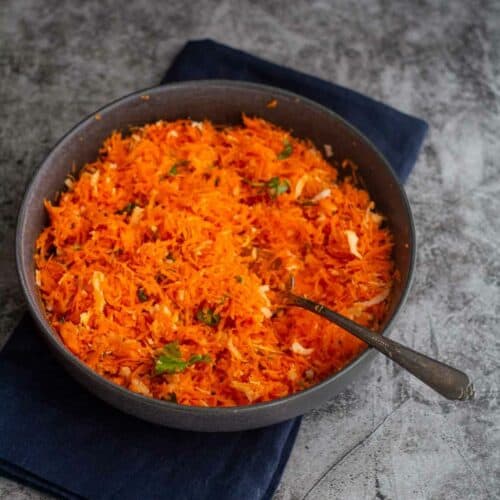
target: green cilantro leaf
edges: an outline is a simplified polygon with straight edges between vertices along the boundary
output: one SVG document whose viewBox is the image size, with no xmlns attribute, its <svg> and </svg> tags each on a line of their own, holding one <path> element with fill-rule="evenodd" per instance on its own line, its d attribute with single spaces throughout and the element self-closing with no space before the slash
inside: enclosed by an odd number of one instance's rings
<svg viewBox="0 0 500 500">
<path fill-rule="evenodd" d="M 178 174 L 178 171 L 179 167 L 185 166 L 189 164 L 190 163 L 186 160 L 178 160 L 180 161 L 176 161 L 172 166 L 169 171 L 169 175 L 172 176 L 174 176 Z"/>
<path fill-rule="evenodd" d="M 217 326 L 220 321 L 220 315 L 216 313 L 210 308 L 206 308 L 204 309 L 199 309 L 196 314 L 196 319 L 200 322 L 205 323 L 206 325 L 214 327 Z"/>
<path fill-rule="evenodd" d="M 170 374 L 175 373 L 179 373 L 183 371 L 187 368 L 187 363 L 181 359 L 173 358 L 162 353 L 156 360 L 154 368 L 156 376 L 167 372 Z"/>
<path fill-rule="evenodd" d="M 163 347 L 163 352 L 156 358 L 154 366 L 154 371 L 156 375 L 160 375 L 164 373 L 181 373 L 188 367 L 196 363 L 202 362 L 209 363 L 211 360 L 210 356 L 198 354 L 192 355 L 187 361 L 183 361 L 178 342 L 174 341 L 167 344 Z"/>
<path fill-rule="evenodd" d="M 164 353 L 168 356 L 174 358 L 181 358 L 181 354 L 179 345 L 177 341 L 173 341 L 165 345 L 163 348 Z"/>
<path fill-rule="evenodd" d="M 287 179 L 280 180 L 280 177 L 273 177 L 266 183 L 269 193 L 272 198 L 276 198 L 278 196 L 285 193 L 290 189 L 290 185 Z"/>
<path fill-rule="evenodd" d="M 143 288 L 138 288 L 137 292 L 137 296 L 140 302 L 145 302 L 150 299 L 146 292 Z"/>
<path fill-rule="evenodd" d="M 293 149 L 292 145 L 288 139 L 285 139 L 283 144 L 283 148 L 281 152 L 277 155 L 277 159 L 279 160 L 283 160 L 292 155 Z"/>
<path fill-rule="evenodd" d="M 209 355 L 207 355 L 196 354 L 191 356 L 187 362 L 187 365 L 190 366 L 196 363 L 201 362 L 210 363 L 211 359 Z"/>
</svg>

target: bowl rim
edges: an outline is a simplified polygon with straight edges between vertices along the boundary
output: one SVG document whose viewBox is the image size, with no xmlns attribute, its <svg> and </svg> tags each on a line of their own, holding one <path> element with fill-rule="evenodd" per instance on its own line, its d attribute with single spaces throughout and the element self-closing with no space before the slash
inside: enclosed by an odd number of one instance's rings
<svg viewBox="0 0 500 500">
<path fill-rule="evenodd" d="M 55 351 L 67 361 L 86 373 L 92 379 L 113 391 L 118 391 L 123 398 L 133 399 L 140 404 L 160 410 L 167 410 L 172 413 L 185 414 L 204 414 L 208 417 L 227 416 L 231 414 L 247 415 L 281 406 L 320 391 L 338 379 L 345 378 L 361 364 L 372 359 L 376 351 L 370 346 L 343 368 L 313 386 L 286 396 L 269 401 L 229 407 L 206 407 L 190 405 L 181 405 L 167 401 L 144 396 L 115 383 L 100 375 L 89 367 L 68 349 L 62 341 L 56 340 L 57 333 L 47 320 L 28 284 L 27 271 L 23 263 L 23 236 L 27 210 L 39 180 L 50 167 L 51 160 L 57 153 L 60 147 L 72 138 L 85 125 L 97 115 L 103 115 L 146 95 L 161 93 L 166 89 L 191 88 L 198 91 L 201 87 L 248 89 L 268 94 L 274 98 L 282 97 L 301 102 L 331 116 L 364 141 L 378 156 L 387 169 L 398 190 L 409 219 L 408 235 L 409 251 L 408 280 L 401 293 L 400 299 L 380 335 L 387 335 L 391 330 L 406 301 L 413 282 L 416 259 L 416 238 L 414 220 L 406 192 L 389 162 L 379 150 L 364 134 L 335 112 L 317 102 L 294 93 L 277 87 L 237 80 L 203 79 L 152 86 L 132 92 L 111 101 L 86 116 L 63 134 L 36 168 L 25 190 L 17 219 L 15 241 L 16 266 L 19 280 L 31 314 L 44 337 Z"/>
</svg>

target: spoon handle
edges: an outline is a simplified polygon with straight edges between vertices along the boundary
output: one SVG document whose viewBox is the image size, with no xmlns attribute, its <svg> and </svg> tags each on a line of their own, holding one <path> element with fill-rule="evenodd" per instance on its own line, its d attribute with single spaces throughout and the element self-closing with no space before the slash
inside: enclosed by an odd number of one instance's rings
<svg viewBox="0 0 500 500">
<path fill-rule="evenodd" d="M 303 297 L 290 294 L 289 299 L 292 304 L 308 310 L 321 316 L 336 324 L 365 342 L 397 363 L 433 389 L 445 397 L 452 400 L 467 400 L 474 398 L 474 391 L 473 386 L 466 374 L 452 367 L 402 345 L 395 341 L 375 333 L 326 307 Z"/>
</svg>

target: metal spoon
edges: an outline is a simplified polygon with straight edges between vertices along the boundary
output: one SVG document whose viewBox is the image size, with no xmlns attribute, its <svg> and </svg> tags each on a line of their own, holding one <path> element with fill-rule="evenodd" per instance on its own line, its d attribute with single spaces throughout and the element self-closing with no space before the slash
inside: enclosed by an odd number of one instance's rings
<svg viewBox="0 0 500 500">
<path fill-rule="evenodd" d="M 280 292 L 286 304 L 300 307 L 323 317 L 362 340 L 391 359 L 446 398 L 453 400 L 468 400 L 474 398 L 474 388 L 467 375 L 461 371 L 402 345 L 395 341 L 375 333 L 364 327 L 320 304 L 301 296 L 296 295 L 289 291 Z"/>
</svg>

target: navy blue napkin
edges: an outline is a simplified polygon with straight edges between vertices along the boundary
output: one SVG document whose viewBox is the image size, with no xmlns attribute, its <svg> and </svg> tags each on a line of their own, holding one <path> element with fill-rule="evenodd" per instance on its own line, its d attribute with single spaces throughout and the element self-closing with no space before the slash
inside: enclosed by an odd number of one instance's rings
<svg viewBox="0 0 500 500">
<path fill-rule="evenodd" d="M 30 317 L 27 313 L 0 354 L 0 473 L 64 498 L 121 499 L 149 498 L 254 500 L 271 498 L 279 482 L 300 426 L 300 418 L 262 429 L 226 434 L 185 432 L 152 425 L 123 414 L 97 399 L 76 383 L 59 365 L 42 342 Z M 331 108 L 362 130 L 386 156 L 401 179 L 405 179 L 413 166 L 427 127 L 425 123 L 349 90 L 301 73 L 275 65 L 231 48 L 207 40 L 187 43 L 164 78 L 163 83 L 193 79 L 219 78 L 245 80 L 275 85 L 309 97 Z"/>
</svg>

